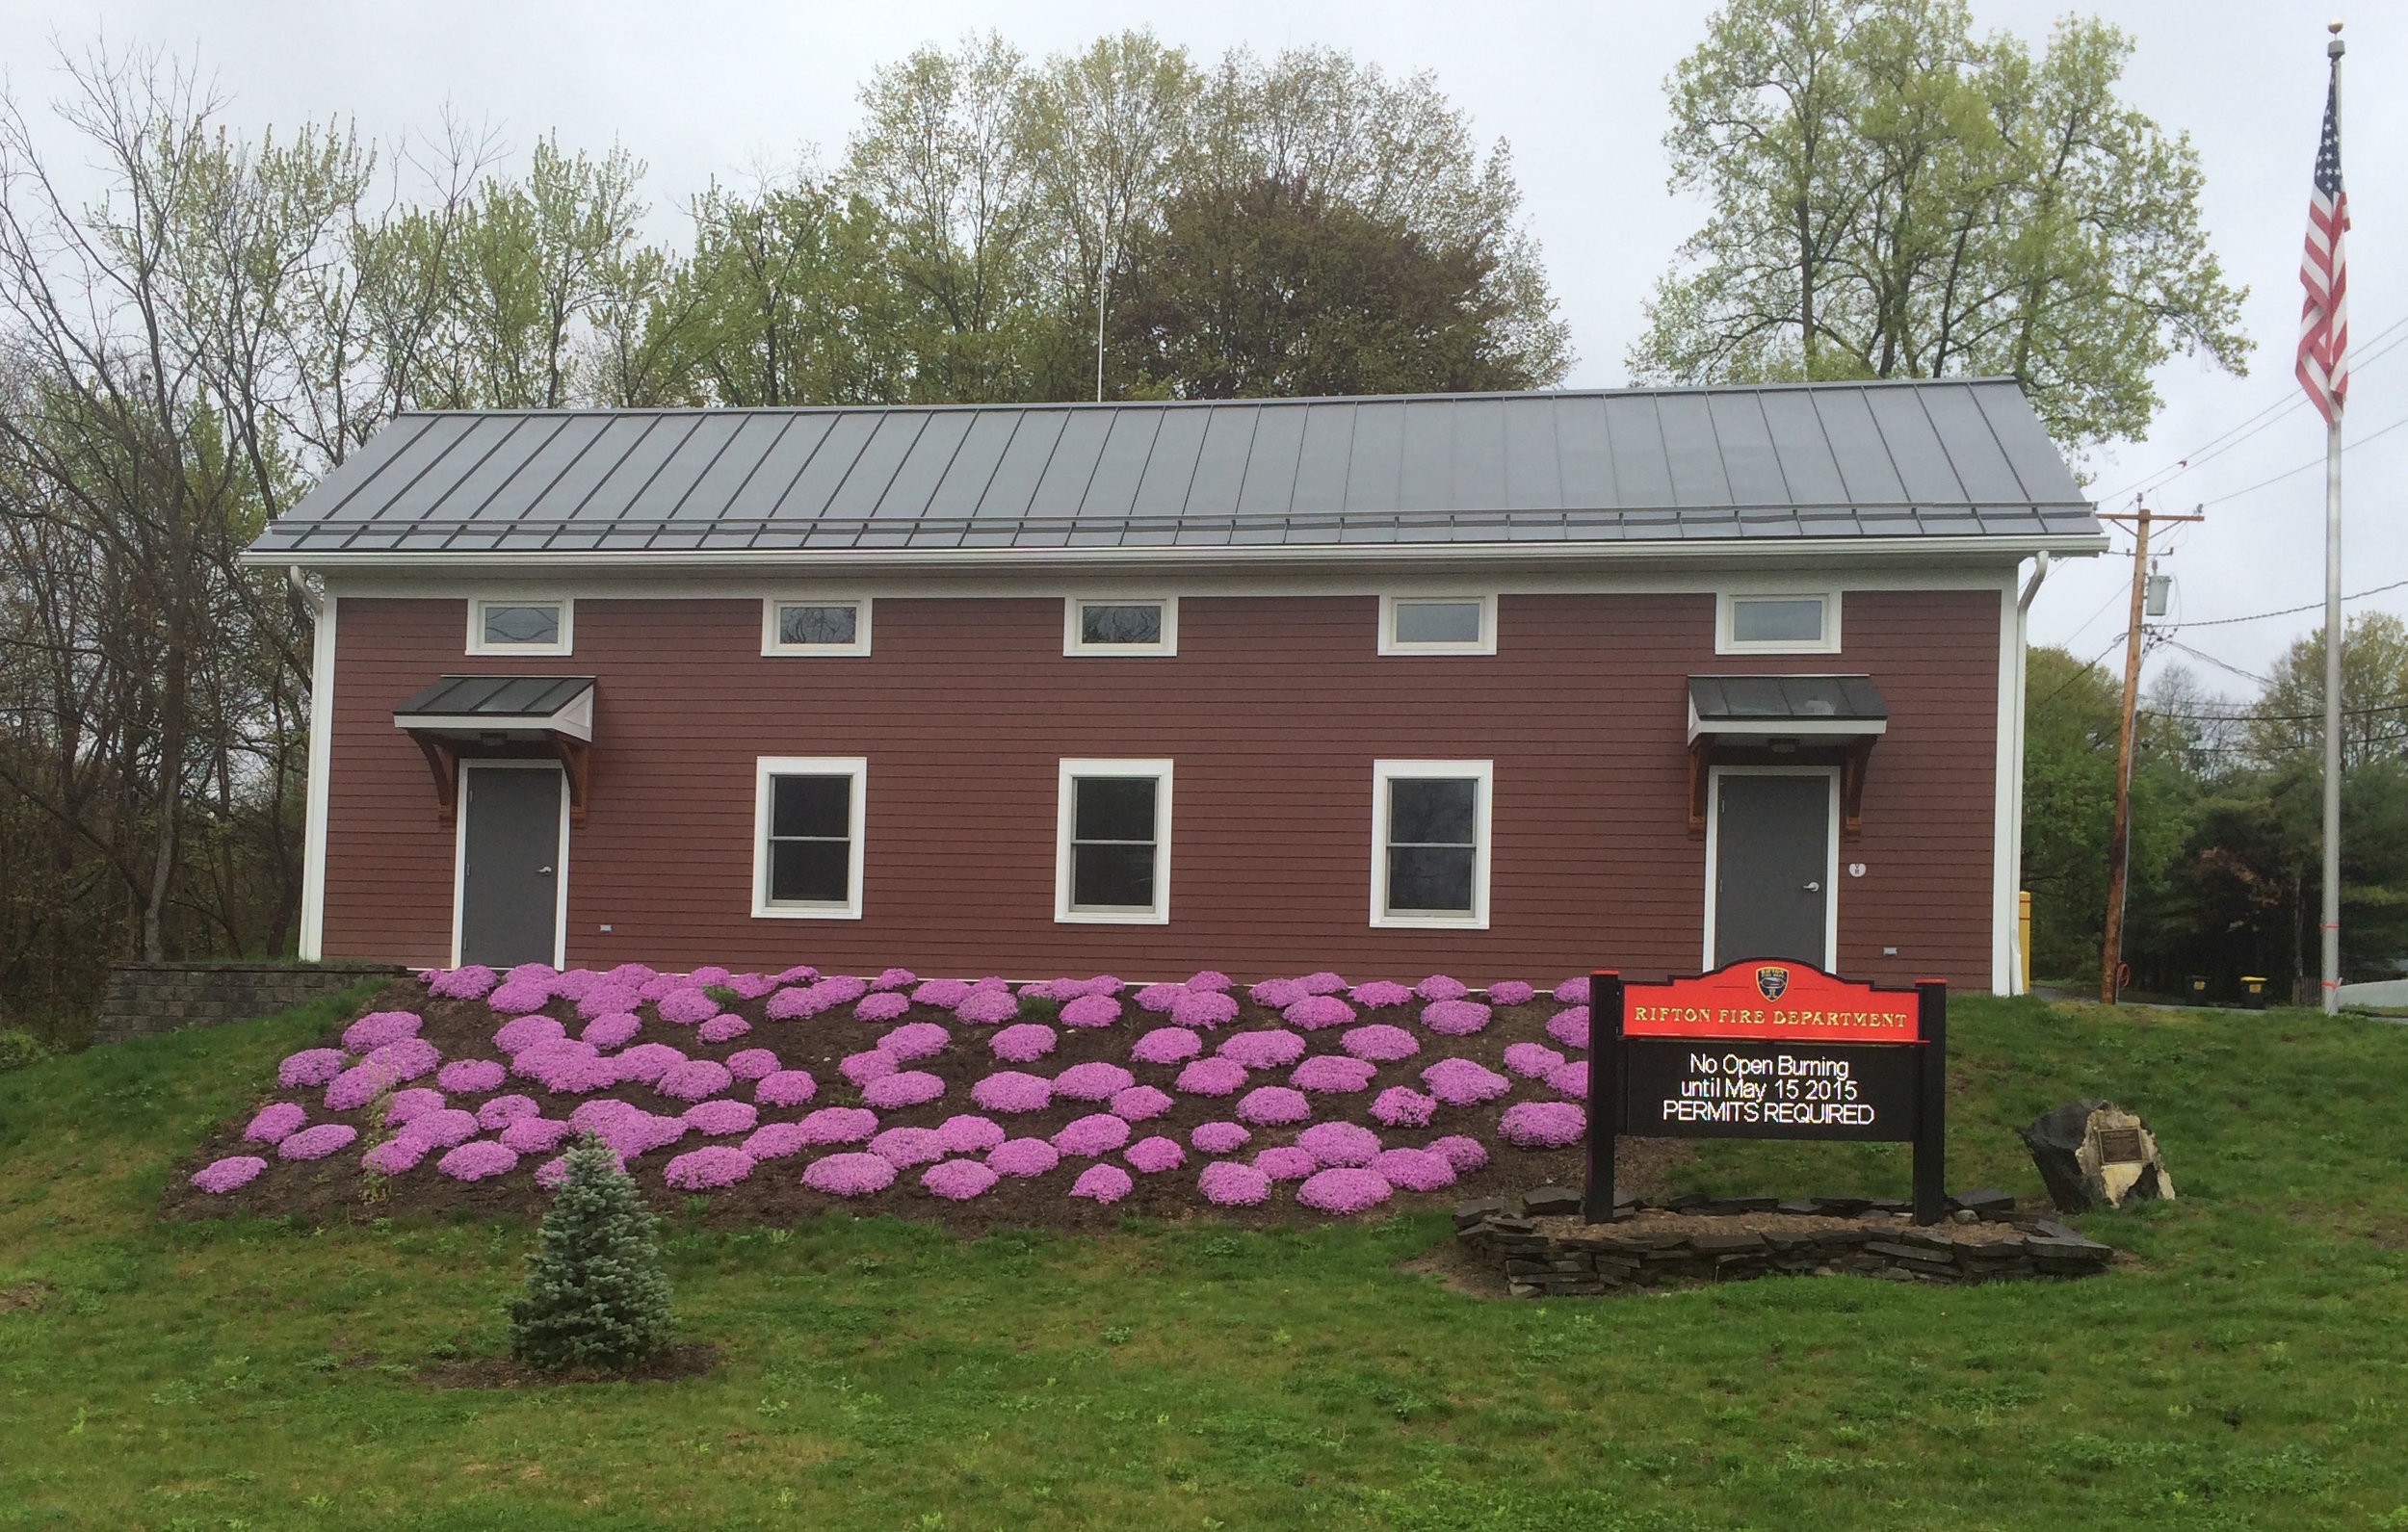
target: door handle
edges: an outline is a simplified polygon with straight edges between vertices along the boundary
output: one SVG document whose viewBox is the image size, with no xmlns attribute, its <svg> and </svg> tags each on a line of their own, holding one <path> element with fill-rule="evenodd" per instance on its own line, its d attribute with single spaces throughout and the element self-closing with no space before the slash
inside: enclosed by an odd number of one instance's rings
<svg viewBox="0 0 2408 1532">
<path fill-rule="evenodd" d="M 1803 885 L 1803 892 L 1819 893 L 1822 890 L 1819 881 L 1810 881 Z M 548 873 L 550 869 L 543 870 Z"/>
</svg>

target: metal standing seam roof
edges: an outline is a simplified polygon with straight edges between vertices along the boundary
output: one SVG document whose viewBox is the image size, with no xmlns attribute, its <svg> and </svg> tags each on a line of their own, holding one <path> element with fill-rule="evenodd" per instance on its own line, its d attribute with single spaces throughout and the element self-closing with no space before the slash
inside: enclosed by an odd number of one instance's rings
<svg viewBox="0 0 2408 1532">
<path fill-rule="evenodd" d="M 1812 720 L 1860 722 L 1887 721 L 1887 703 L 1870 677 L 1862 674 L 1830 675 L 1724 675 L 1688 677 L 1691 713 L 1699 722 Z"/>
<path fill-rule="evenodd" d="M 591 676 L 529 676 L 446 675 L 410 696 L 394 710 L 397 722 L 406 726 L 409 719 L 428 717 L 474 717 L 503 723 L 511 720 L 546 719 L 556 715 L 596 686 Z"/>
<path fill-rule="evenodd" d="M 1126 403 L 673 410 L 421 412 L 401 415 L 258 537 L 249 557 L 260 562 L 371 556 L 963 550 L 1342 549 L 1411 544 L 1471 545 L 1819 538 L 2097 538 L 2092 507 L 2017 385 L 1999 378 L 1449 396 Z"/>
</svg>

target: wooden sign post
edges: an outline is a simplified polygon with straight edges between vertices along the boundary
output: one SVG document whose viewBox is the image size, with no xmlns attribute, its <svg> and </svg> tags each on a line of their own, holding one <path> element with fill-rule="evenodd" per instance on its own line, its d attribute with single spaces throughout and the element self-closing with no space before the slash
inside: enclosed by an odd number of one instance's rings
<svg viewBox="0 0 2408 1532">
<path fill-rule="evenodd" d="M 1613 1213 L 1615 1145 L 1618 1136 L 1742 1137 L 1912 1142 L 1915 1221 L 1936 1223 L 1946 1214 L 1945 1165 L 1946 983 L 1934 979 L 1898 990 L 1846 981 L 1804 963 L 1749 960 L 1692 978 L 1627 984 L 1611 970 L 1592 974 L 1587 1181 L 1583 1210 L 1590 1222 L 1609 1222 Z"/>
</svg>

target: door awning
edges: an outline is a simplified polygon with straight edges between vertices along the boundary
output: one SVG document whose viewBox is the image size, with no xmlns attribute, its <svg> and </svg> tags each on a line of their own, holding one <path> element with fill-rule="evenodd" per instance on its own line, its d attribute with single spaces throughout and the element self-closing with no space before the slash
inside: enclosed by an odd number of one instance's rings
<svg viewBox="0 0 2408 1532">
<path fill-rule="evenodd" d="M 1872 746 L 1888 728 L 1887 702 L 1867 674 L 1688 676 L 1689 829 L 1698 836 L 1705 832 L 1710 773 L 1714 764 L 1779 762 L 1835 765 L 1840 768 L 1844 832 L 1861 830 L 1863 787 Z"/>
<path fill-rule="evenodd" d="M 583 825 L 587 816 L 595 678 L 587 676 L 443 675 L 394 709 L 394 721 L 422 748 L 435 783 L 439 819 L 448 825 L 457 815 L 458 763 L 462 757 L 550 755 L 561 761 L 567 780 L 572 825 Z"/>
</svg>

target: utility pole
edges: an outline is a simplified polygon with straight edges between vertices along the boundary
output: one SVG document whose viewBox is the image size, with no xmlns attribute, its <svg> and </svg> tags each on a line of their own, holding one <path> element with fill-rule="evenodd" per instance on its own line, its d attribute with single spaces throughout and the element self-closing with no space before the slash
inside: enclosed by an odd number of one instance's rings
<svg viewBox="0 0 2408 1532">
<path fill-rule="evenodd" d="M 2101 513 L 2103 520 L 2132 521 L 2134 531 L 2134 547 L 2119 727 L 2119 744 L 2108 853 L 2108 885 L 2105 916 L 2100 990 L 2101 1003 L 2114 1004 L 2120 997 L 2121 955 L 2130 835 L 2130 794 L 2135 749 L 2136 705 L 2142 657 L 2150 532 L 2154 522 L 2203 522 L 2203 514 L 2174 515 L 2153 512 L 2142 503 L 2131 513 Z"/>
</svg>

